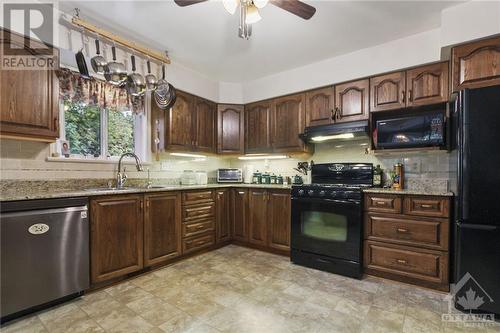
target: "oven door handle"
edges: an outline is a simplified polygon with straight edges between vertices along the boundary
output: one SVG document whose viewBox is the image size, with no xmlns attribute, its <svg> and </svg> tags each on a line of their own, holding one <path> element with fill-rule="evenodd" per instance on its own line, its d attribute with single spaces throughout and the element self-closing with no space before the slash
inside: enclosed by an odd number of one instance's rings
<svg viewBox="0 0 500 333">
<path fill-rule="evenodd" d="M 341 200 L 333 199 L 329 199 L 309 198 L 303 198 L 291 197 L 292 201 L 294 201 L 306 203 L 330 203 L 343 204 L 354 205 L 358 205 L 362 202 L 358 201 Z"/>
</svg>

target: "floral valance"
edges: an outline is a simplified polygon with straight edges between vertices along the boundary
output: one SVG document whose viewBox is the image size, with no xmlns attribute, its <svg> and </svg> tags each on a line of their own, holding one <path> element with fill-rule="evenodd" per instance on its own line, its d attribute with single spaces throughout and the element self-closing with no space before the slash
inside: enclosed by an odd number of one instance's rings
<svg viewBox="0 0 500 333">
<path fill-rule="evenodd" d="M 145 112 L 144 97 L 136 97 L 132 96 L 128 93 L 126 88 L 113 85 L 105 81 L 99 80 L 95 78 L 88 79 L 82 78 L 78 72 L 74 72 L 68 69 L 62 69 L 58 71 L 60 96 L 61 100 L 80 103 L 84 103 L 90 105 L 95 105 L 115 111 L 132 111 L 136 113 L 141 113 Z"/>
</svg>

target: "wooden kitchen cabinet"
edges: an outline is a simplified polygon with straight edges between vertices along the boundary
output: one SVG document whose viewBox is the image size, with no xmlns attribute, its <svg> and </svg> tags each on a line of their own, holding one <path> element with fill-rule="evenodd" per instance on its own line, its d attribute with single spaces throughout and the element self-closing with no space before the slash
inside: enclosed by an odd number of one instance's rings
<svg viewBox="0 0 500 333">
<path fill-rule="evenodd" d="M 244 188 L 237 188 L 233 190 L 232 203 L 232 233 L 233 239 L 243 242 L 248 242 L 249 239 L 248 234 L 248 223 L 249 201 L 249 190 Z"/>
<path fill-rule="evenodd" d="M 194 115 L 194 111 L 195 96 L 185 93 L 181 91 L 177 91 L 177 98 L 175 104 L 168 112 L 167 129 L 166 149 L 170 150 L 185 151 L 189 151 L 194 149 L 195 142 L 195 138 L 193 134 Z"/>
<path fill-rule="evenodd" d="M 216 243 L 221 243 L 226 242 L 231 240 L 231 190 L 229 189 L 216 190 Z"/>
<path fill-rule="evenodd" d="M 302 93 L 274 99 L 272 104 L 271 119 L 271 136 L 273 152 L 302 152 L 307 150 L 307 147 L 303 141 L 299 138 L 299 134 L 304 133 L 305 123 L 305 94 Z"/>
<path fill-rule="evenodd" d="M 271 105 L 270 101 L 264 101 L 260 102 L 245 105 L 245 153 L 256 153 L 269 152 L 272 150 L 271 141 Z"/>
<path fill-rule="evenodd" d="M 404 108 L 406 105 L 406 87 L 405 72 L 403 71 L 391 73 L 377 76 L 370 78 L 370 112 L 379 111 L 383 111 Z"/>
<path fill-rule="evenodd" d="M 413 195 L 366 193 L 365 198 L 364 229 L 364 267 L 367 274 L 383 277 L 445 291 L 449 291 L 449 252 L 450 216 L 450 197 Z"/>
<path fill-rule="evenodd" d="M 475 88 L 496 85 L 500 84 L 500 36 L 492 38 L 457 46 L 452 49 L 452 92 L 457 92 L 465 88 Z"/>
<path fill-rule="evenodd" d="M 339 123 L 352 121 L 367 120 L 369 117 L 369 79 L 364 79 L 340 84 L 335 86 L 335 106 L 334 115 L 335 123 Z"/>
<path fill-rule="evenodd" d="M 265 189 L 260 189 L 256 188 L 249 190 L 249 208 L 248 212 L 249 232 L 249 239 L 248 239 L 250 243 L 265 246 L 267 245 L 267 234 L 268 224 L 267 226 L 268 216 L 267 212 L 268 202 L 267 198 L 268 194 Z"/>
<path fill-rule="evenodd" d="M 0 72 L 0 135 L 5 138 L 10 137 L 49 142 L 54 141 L 59 135 L 59 92 L 58 79 L 53 69 L 28 70 L 2 70 Z M 0 29 L 0 48 L 6 47 L 9 39 L 11 44 L 19 46 L 18 55 L 25 55 L 45 57 L 35 49 L 28 48 L 25 44 L 23 36 Z M 42 45 L 38 41 L 30 40 L 30 45 Z M 57 48 L 53 48 L 49 51 L 56 53 L 58 62 L 59 57 Z"/>
<path fill-rule="evenodd" d="M 447 102 L 449 97 L 448 76 L 449 78 L 448 61 L 419 67 L 406 71 L 406 87 L 407 91 L 406 96 L 406 105 L 410 107 Z"/>
<path fill-rule="evenodd" d="M 197 97 L 195 99 L 194 117 L 195 124 L 193 137 L 195 138 L 194 147 L 196 151 L 211 153 L 215 152 L 215 135 L 216 113 L 216 104 L 210 101 Z"/>
<path fill-rule="evenodd" d="M 185 254 L 202 250 L 215 244 L 216 238 L 217 208 L 213 190 L 200 190 L 196 191 L 182 192 L 182 253 Z"/>
<path fill-rule="evenodd" d="M 268 191 L 268 247 L 280 250 L 290 250 L 291 209 L 291 195 L 289 191 Z"/>
<path fill-rule="evenodd" d="M 244 154 L 244 135 L 245 131 L 244 126 L 244 109 L 242 105 L 218 105 L 217 116 L 217 154 Z"/>
<path fill-rule="evenodd" d="M 143 268 L 143 195 L 121 195 L 119 196 L 110 196 L 91 199 L 90 203 L 91 211 L 91 226 L 90 241 L 91 263 L 91 282 L 95 283 L 104 281 L 125 275 Z"/>
<path fill-rule="evenodd" d="M 170 192 L 169 193 L 147 194 L 144 197 L 145 206 L 144 221 L 144 266 L 146 267 L 165 262 L 181 255 L 181 193 Z"/>
<path fill-rule="evenodd" d="M 334 104 L 334 94 L 335 96 L 334 88 L 330 86 L 330 87 L 323 88 L 310 91 L 306 93 L 306 122 L 305 126 L 308 127 L 331 124 L 333 122 Z"/>
</svg>

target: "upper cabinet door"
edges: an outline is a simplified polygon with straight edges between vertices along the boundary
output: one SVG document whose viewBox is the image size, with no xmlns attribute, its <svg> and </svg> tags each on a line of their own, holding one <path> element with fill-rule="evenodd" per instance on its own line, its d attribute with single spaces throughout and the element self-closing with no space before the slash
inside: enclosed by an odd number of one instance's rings
<svg viewBox="0 0 500 333">
<path fill-rule="evenodd" d="M 245 106 L 245 115 L 246 119 L 245 126 L 245 152 L 250 153 L 271 152 L 270 127 L 270 118 L 271 106 L 270 101 L 264 101 L 262 102 L 253 103 Z"/>
<path fill-rule="evenodd" d="M 39 70 L 0 70 L 0 131 L 3 136 L 16 136 L 44 141 L 54 141 L 59 135 L 59 102 L 58 97 L 59 91 L 58 80 L 53 69 L 41 69 Z M 4 30 L 0 30 L 0 49 L 10 36 L 12 43 L 20 46 L 19 53 L 37 57 L 37 50 L 25 48 L 24 37 L 10 33 Z M 35 44 L 36 41 L 29 41 Z"/>
<path fill-rule="evenodd" d="M 207 100 L 200 98 L 195 98 L 195 121 L 196 125 L 195 130 L 195 142 L 196 150 L 210 153 L 215 152 L 215 128 L 216 104 Z"/>
<path fill-rule="evenodd" d="M 406 92 L 405 83 L 405 72 L 396 72 L 393 73 L 377 76 L 370 78 L 370 98 L 371 102 L 370 111 L 380 111 L 404 108 L 405 106 L 405 90 Z"/>
<path fill-rule="evenodd" d="M 315 126 L 329 124 L 333 122 L 334 96 L 334 92 L 333 87 L 324 88 L 311 91 L 306 93 L 306 127 L 310 127 Z"/>
<path fill-rule="evenodd" d="M 441 63 L 424 66 L 409 70 L 406 73 L 407 87 L 406 102 L 407 106 L 417 106 L 447 102 L 449 93 L 448 84 L 448 77 L 449 73 L 448 68 L 448 62 L 443 62 Z"/>
<path fill-rule="evenodd" d="M 305 147 L 304 142 L 299 138 L 299 134 L 304 132 L 305 124 L 305 93 L 278 98 L 273 101 L 271 114 L 272 134 L 272 141 L 273 151 L 280 152 L 303 151 Z"/>
<path fill-rule="evenodd" d="M 455 47 L 452 50 L 452 89 L 454 93 L 465 88 L 475 88 L 500 84 L 500 37 L 488 39 Z"/>
<path fill-rule="evenodd" d="M 217 154 L 244 154 L 244 110 L 242 105 L 218 105 L 217 122 L 218 127 L 217 134 Z"/>
<path fill-rule="evenodd" d="M 194 108 L 194 96 L 177 90 L 177 98 L 175 104 L 168 112 L 167 131 L 167 149 L 176 150 L 192 150 L 195 143 L 193 126 L 194 122 L 193 112 Z"/>
<path fill-rule="evenodd" d="M 335 123 L 369 119 L 369 80 L 367 79 L 340 84 L 335 86 Z"/>
</svg>

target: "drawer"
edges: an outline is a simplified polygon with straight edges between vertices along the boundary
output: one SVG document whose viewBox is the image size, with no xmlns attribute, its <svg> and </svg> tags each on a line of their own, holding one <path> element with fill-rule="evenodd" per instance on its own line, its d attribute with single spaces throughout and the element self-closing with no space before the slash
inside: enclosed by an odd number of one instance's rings
<svg viewBox="0 0 500 333">
<path fill-rule="evenodd" d="M 397 216 L 370 214 L 365 214 L 364 223 L 365 239 L 389 242 L 413 246 L 425 247 L 439 250 L 448 251 L 449 233 L 449 223 L 447 219 L 427 218 L 421 218 L 401 217 Z"/>
<path fill-rule="evenodd" d="M 208 247 L 214 244 L 215 242 L 215 236 L 213 232 L 212 232 L 205 235 L 203 235 L 197 236 L 192 238 L 184 239 L 182 243 L 183 243 L 182 248 L 183 246 L 183 254 L 189 253 L 195 251 Z"/>
<path fill-rule="evenodd" d="M 212 231 L 214 230 L 214 226 L 215 224 L 213 219 L 209 219 L 209 220 L 191 223 L 183 223 L 182 226 L 182 237 L 188 237 L 198 235 L 204 233 L 208 231 Z"/>
<path fill-rule="evenodd" d="M 365 241 L 364 257 L 365 267 L 371 271 L 376 271 L 413 279 L 435 284 L 444 285 L 448 283 L 448 253 L 444 252 L 414 248 L 410 247 L 370 241 Z"/>
<path fill-rule="evenodd" d="M 197 205 L 183 206 L 182 211 L 183 221 L 187 222 L 190 221 L 209 218 L 214 217 L 215 213 L 215 202 L 209 202 Z"/>
<path fill-rule="evenodd" d="M 407 196 L 404 200 L 404 213 L 410 215 L 422 216 L 439 217 L 450 217 L 449 206 L 449 198 L 438 197 L 416 196 Z"/>
<path fill-rule="evenodd" d="M 204 202 L 214 201 L 214 192 L 212 191 L 198 191 L 196 192 L 183 192 L 182 195 L 182 204 L 185 205 L 195 204 L 199 203 Z"/>
<path fill-rule="evenodd" d="M 365 194 L 365 210 L 374 212 L 389 213 L 394 213 L 398 214 L 401 213 L 402 204 L 402 200 L 400 196 L 396 195 L 378 194 Z"/>
</svg>

